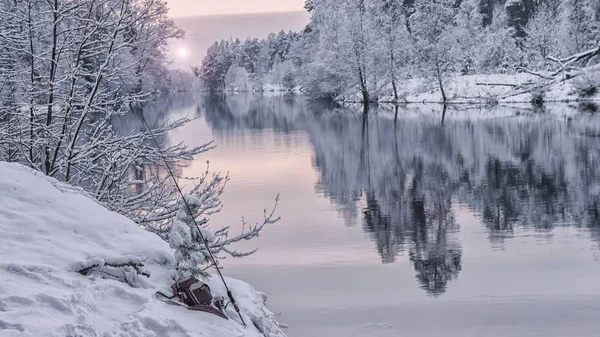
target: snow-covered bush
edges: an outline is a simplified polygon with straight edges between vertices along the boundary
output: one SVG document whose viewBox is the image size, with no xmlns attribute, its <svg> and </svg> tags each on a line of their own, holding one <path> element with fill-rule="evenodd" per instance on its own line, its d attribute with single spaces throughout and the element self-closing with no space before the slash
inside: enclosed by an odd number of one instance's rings
<svg viewBox="0 0 600 337">
<path fill-rule="evenodd" d="M 197 226 L 193 219 L 201 212 L 201 208 L 211 207 L 204 204 L 198 197 L 191 195 L 185 195 L 185 202 L 180 202 L 180 207 L 169 234 L 169 243 L 171 248 L 175 250 L 175 258 L 177 265 L 178 278 L 201 275 L 206 276 L 202 267 L 205 263 L 210 265 L 210 256 L 205 244 L 212 244 L 215 240 L 215 233 L 201 226 L 203 218 Z"/>
<path fill-rule="evenodd" d="M 580 97 L 589 97 L 595 95 L 600 89 L 600 70 L 591 70 L 593 71 L 584 72 L 579 76 L 573 80 L 573 86 L 577 92 Z"/>
<path fill-rule="evenodd" d="M 532 91 L 531 96 L 531 104 L 535 106 L 536 107 L 541 107 L 543 106 L 546 99 L 546 93 L 547 89 L 543 87 L 539 87 Z"/>
<path fill-rule="evenodd" d="M 331 99 L 341 94 L 345 85 L 345 81 L 340 75 L 321 64 L 308 64 L 303 70 L 299 80 L 305 91 L 309 96 L 320 99 Z"/>
<path fill-rule="evenodd" d="M 288 91 L 288 92 L 292 92 L 296 86 L 296 82 L 294 76 L 291 71 L 285 74 L 282 81 L 283 81 L 282 86 L 283 84 L 284 89 Z"/>
<path fill-rule="evenodd" d="M 264 219 L 261 224 L 250 225 L 243 221 L 242 233 L 233 237 L 229 237 L 229 227 L 225 227 L 215 230 L 209 227 L 210 216 L 221 211 L 222 205 L 220 198 L 223 192 L 228 179 L 217 174 L 209 174 L 208 169 L 194 188 L 179 201 L 174 222 L 165 224 L 162 228 L 154 228 L 154 232 L 167 233 L 165 237 L 168 241 L 170 246 L 175 252 L 176 269 L 179 278 L 188 276 L 207 277 L 206 270 L 215 266 L 207 249 L 207 246 L 215 257 L 215 262 L 223 258 L 222 253 L 239 258 L 253 254 L 256 250 L 245 252 L 232 250 L 229 246 L 237 242 L 257 237 L 265 225 L 276 223 L 280 217 L 273 217 L 278 201 L 276 197 L 274 209 L 268 214 L 265 209 Z"/>
</svg>

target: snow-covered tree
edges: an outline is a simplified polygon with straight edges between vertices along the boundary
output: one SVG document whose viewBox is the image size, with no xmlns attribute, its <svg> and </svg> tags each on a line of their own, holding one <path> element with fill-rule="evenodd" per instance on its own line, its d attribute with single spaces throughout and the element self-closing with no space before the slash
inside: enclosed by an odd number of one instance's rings
<svg viewBox="0 0 600 337">
<path fill-rule="evenodd" d="M 249 240 L 259 235 L 264 226 L 279 221 L 274 215 L 278 200 L 277 197 L 275 207 L 268 215 L 265 209 L 264 219 L 261 224 L 250 225 L 244 222 L 242 233 L 236 236 L 229 237 L 229 226 L 214 230 L 208 227 L 210 216 L 220 212 L 222 208 L 220 197 L 224 190 L 228 178 L 213 174 L 209 174 L 208 169 L 199 180 L 191 191 L 184 196 L 177 204 L 176 216 L 173 222 L 166 225 L 163 231 L 168 230 L 167 238 L 171 247 L 175 252 L 176 266 L 179 278 L 191 276 L 200 277 L 207 277 L 208 275 L 205 271 L 210 268 L 215 267 L 210 256 L 209 249 L 217 262 L 223 258 L 222 253 L 238 258 L 253 254 L 256 250 L 245 252 L 235 251 L 229 246 L 243 240 Z"/>
<path fill-rule="evenodd" d="M 139 119 L 144 104 L 152 93 L 168 86 L 168 75 L 165 54 L 167 39 L 182 37 L 182 33 L 168 17 L 166 2 L 161 0 L 112 0 L 100 1 L 30 0 L 20 1 L 0 0 L 0 48 L 5 52 L 0 55 L 0 78 L 5 82 L 0 85 L 0 122 L 5 133 L 0 138 L 0 159 L 20 162 L 47 175 L 82 188 L 91 196 L 111 209 L 144 224 L 153 219 L 165 219 L 175 214 L 163 212 L 174 199 L 175 191 L 167 182 L 163 174 L 144 171 L 145 167 L 164 167 L 163 159 L 152 139 L 156 138 L 164 140 L 167 132 L 183 124 L 186 120 L 163 121 L 151 120 L 152 128 L 141 123 L 128 131 L 118 130 L 113 126 L 120 120 L 130 118 Z M 167 145 L 162 142 L 161 146 L 169 165 L 176 166 L 181 159 L 188 159 L 209 149 L 208 145 L 188 148 L 182 144 Z M 140 194 L 134 193 L 141 188 L 144 192 Z"/>
<path fill-rule="evenodd" d="M 199 90 L 200 84 L 195 75 L 189 71 L 185 71 L 177 69 L 173 69 L 168 72 L 168 82 L 169 92 L 189 92 Z"/>
<path fill-rule="evenodd" d="M 304 3 L 310 15 L 310 22 L 301 33 L 271 33 L 267 39 L 247 39 L 236 52 L 236 63 L 246 69 L 258 91 L 266 81 L 281 81 L 279 60 L 294 67 L 292 72 L 301 90 L 312 97 L 353 101 L 378 101 L 382 95 L 400 100 L 399 88 L 404 81 L 417 77 L 434 79 L 444 101 L 448 99 L 444 82 L 451 72 L 453 76 L 495 73 L 533 72 L 528 67 L 560 71 L 562 67 L 560 59 L 569 60 L 568 56 L 597 47 L 600 22 L 600 2 L 592 0 L 387 0 L 311 0 Z M 558 61 L 547 62 L 549 56 L 556 56 Z M 204 62 L 209 62 L 213 55 L 208 55 Z"/>
<path fill-rule="evenodd" d="M 531 55 L 533 64 L 538 67 L 543 67 L 547 62 L 548 56 L 557 52 L 558 40 L 558 30 L 559 22 L 552 8 L 548 5 L 543 5 L 538 7 L 534 15 L 529 21 L 525 29 L 526 38 L 525 43 L 525 48 Z"/>
<path fill-rule="evenodd" d="M 415 12 L 411 17 L 412 34 L 415 40 L 418 61 L 424 75 L 433 75 L 437 82 L 444 102 L 448 101 L 444 85 L 444 78 L 446 73 L 451 72 L 458 56 L 452 53 L 454 43 L 451 32 L 455 22 L 455 9 L 451 0 L 415 0 Z"/>
<path fill-rule="evenodd" d="M 481 44 L 483 37 L 482 30 L 480 25 L 481 19 L 477 4 L 477 0 L 463 0 L 457 10 L 454 27 L 449 27 L 450 31 L 449 33 L 452 44 L 452 48 L 448 53 L 456 56 L 457 63 L 456 67 L 462 75 L 469 75 L 477 72 L 477 61 L 479 54 L 478 49 Z"/>
<path fill-rule="evenodd" d="M 208 48 L 206 57 L 202 61 L 201 66 L 193 68 L 194 74 L 202 80 L 206 88 L 211 92 L 224 90 L 226 84 L 225 79 L 230 67 L 234 64 L 235 60 L 234 46 L 228 41 L 219 41 L 221 42 L 216 42 Z"/>
<path fill-rule="evenodd" d="M 284 87 L 288 90 L 294 87 L 293 83 L 290 88 L 290 80 L 293 82 L 294 80 L 294 68 L 291 62 L 287 61 L 282 61 L 280 57 L 276 55 L 274 63 L 268 75 L 268 81 L 282 88 Z M 287 87 L 285 84 L 287 78 Z"/>
<path fill-rule="evenodd" d="M 501 6 L 497 6 L 494 12 L 494 19 L 490 26 L 485 28 L 480 46 L 476 48 L 477 54 L 476 63 L 480 73 L 505 73 L 513 71 L 519 59 L 520 52 L 513 34 L 511 28 L 509 28 L 506 22 L 506 15 L 504 10 Z"/>
<path fill-rule="evenodd" d="M 230 91 L 239 91 L 244 92 L 252 90 L 252 84 L 249 75 L 244 67 L 234 65 L 229 68 L 225 77 L 225 81 L 226 89 Z"/>
<path fill-rule="evenodd" d="M 382 55 L 387 60 L 385 69 L 388 74 L 395 101 L 399 100 L 398 88 L 401 76 L 400 75 L 403 69 L 408 65 L 411 45 L 405 22 L 406 18 L 405 9 L 399 1 L 387 0 L 378 0 L 371 9 L 373 17 L 375 21 L 375 31 L 383 37 L 380 41 L 383 44 L 380 46 Z"/>
<path fill-rule="evenodd" d="M 512 29 L 515 39 L 516 37 L 519 41 L 526 37 L 525 29 L 532 13 L 533 13 L 534 5 L 538 0 L 507 0 L 505 4 L 505 8 L 507 17 L 507 22 L 508 26 Z"/>
</svg>

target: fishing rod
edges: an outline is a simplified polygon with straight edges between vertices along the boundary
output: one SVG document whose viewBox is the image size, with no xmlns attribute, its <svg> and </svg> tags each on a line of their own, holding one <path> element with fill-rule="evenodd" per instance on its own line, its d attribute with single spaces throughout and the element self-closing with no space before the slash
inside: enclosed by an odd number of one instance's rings
<svg viewBox="0 0 600 337">
<path fill-rule="evenodd" d="M 171 169 L 155 136 L 145 118 L 142 110 L 140 108 L 140 115 L 144 124 L 149 131 L 159 153 L 165 164 L 167 170 L 173 181 L 175 186 L 183 201 L 191 217 L 201 239 L 209 254 L 211 260 L 216 270 L 226 289 L 228 297 L 235 310 L 238 314 L 243 325 L 247 326 L 241 314 L 239 307 L 236 302 L 234 297 L 225 280 L 218 266 L 215 258 L 195 219 L 190 206 L 185 197 Z"/>
</svg>

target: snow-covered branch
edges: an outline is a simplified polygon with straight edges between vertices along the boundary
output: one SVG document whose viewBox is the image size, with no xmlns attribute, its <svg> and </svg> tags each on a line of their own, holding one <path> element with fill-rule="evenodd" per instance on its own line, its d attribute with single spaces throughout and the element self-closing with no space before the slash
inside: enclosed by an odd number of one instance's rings
<svg viewBox="0 0 600 337">
<path fill-rule="evenodd" d="M 175 251 L 175 256 L 179 276 L 193 275 L 198 276 L 207 276 L 205 270 L 215 267 L 215 263 L 224 258 L 223 253 L 233 257 L 240 258 L 253 254 L 256 250 L 245 252 L 233 250 L 230 246 L 243 240 L 250 240 L 258 236 L 265 226 L 278 222 L 280 218 L 274 216 L 279 199 L 279 195 L 275 200 L 275 204 L 271 212 L 264 211 L 264 218 L 262 222 L 250 225 L 243 220 L 242 233 L 233 237 L 229 237 L 229 226 L 214 231 L 209 225 L 210 216 L 220 212 L 223 207 L 220 199 L 228 179 L 217 174 L 209 174 L 208 166 L 206 171 L 199 179 L 198 183 L 176 205 L 177 209 L 174 221 L 164 223 L 159 227 L 150 227 L 154 231 L 159 233 L 169 241 L 170 245 Z M 173 212 L 175 207 L 171 207 L 168 211 Z M 211 253 L 215 260 L 211 259 Z"/>
</svg>

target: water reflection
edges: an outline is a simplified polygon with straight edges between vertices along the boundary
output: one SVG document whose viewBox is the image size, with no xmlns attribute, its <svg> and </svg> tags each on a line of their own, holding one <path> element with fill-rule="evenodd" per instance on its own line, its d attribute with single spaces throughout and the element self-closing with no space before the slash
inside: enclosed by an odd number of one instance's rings
<svg viewBox="0 0 600 337">
<path fill-rule="evenodd" d="M 349 226 L 361 221 L 364 232 L 374 243 L 383 263 L 394 263 L 400 255 L 410 260 L 421 288 L 434 297 L 442 294 L 452 280 L 457 278 L 462 268 L 462 248 L 459 240 L 460 224 L 455 221 L 457 207 L 468 207 L 477 215 L 492 245 L 502 247 L 512 236 L 515 228 L 550 233 L 556 226 L 571 226 L 590 229 L 593 239 L 600 243 L 600 144 L 600 117 L 587 113 L 573 113 L 567 118 L 549 108 L 544 115 L 532 115 L 525 109 L 498 107 L 486 110 L 461 111 L 439 106 L 423 106 L 399 108 L 395 110 L 374 109 L 367 115 L 344 109 L 321 108 L 303 100 L 282 97 L 220 96 L 204 100 L 199 109 L 209 125 L 223 137 L 228 137 L 233 131 L 273 129 L 279 132 L 303 131 L 308 133 L 314 152 L 313 164 L 319 175 L 316 191 L 334 202 Z"/>
</svg>

